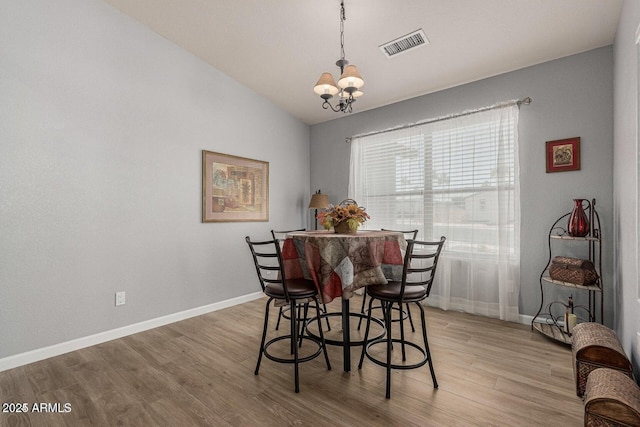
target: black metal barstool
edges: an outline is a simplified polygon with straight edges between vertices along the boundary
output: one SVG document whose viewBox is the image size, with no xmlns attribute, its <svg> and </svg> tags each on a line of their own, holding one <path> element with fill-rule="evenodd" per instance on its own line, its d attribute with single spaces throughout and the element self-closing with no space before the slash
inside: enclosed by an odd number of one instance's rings
<svg viewBox="0 0 640 427">
<path fill-rule="evenodd" d="M 389 231 L 402 233 L 407 241 L 416 239 L 419 229 L 411 230 L 394 230 L 382 228 L 381 231 Z M 415 332 L 415 329 L 411 313 L 409 304 L 405 304 L 406 314 L 402 309 L 398 309 L 400 316 L 408 318 L 409 320 L 412 332 Z M 366 292 L 364 292 L 360 311 L 361 314 L 366 315 L 365 309 L 366 305 Z M 381 304 L 380 306 L 374 307 L 374 309 L 383 309 L 383 319 L 384 317 L 384 305 Z M 358 324 L 358 330 L 360 330 L 362 319 L 364 317 L 360 317 Z M 400 319 L 394 319 L 393 321 L 397 321 Z"/>
<path fill-rule="evenodd" d="M 247 236 L 245 240 L 250 248 L 259 281 L 264 294 L 269 297 L 266 303 L 263 331 L 261 341 L 259 354 L 254 374 L 258 375 L 261 362 L 263 355 L 273 361 L 280 363 L 294 363 L 294 370 L 295 392 L 299 392 L 299 364 L 313 359 L 323 352 L 327 367 L 331 369 L 320 321 L 320 312 L 317 299 L 318 291 L 314 281 L 305 279 L 287 279 L 283 265 L 280 247 L 277 240 L 259 241 L 253 241 Z M 276 337 L 265 343 L 269 318 L 269 309 L 271 302 L 277 300 L 289 304 L 290 310 L 290 334 Z M 297 306 L 306 304 L 311 299 L 315 304 L 316 314 L 315 318 L 318 324 L 319 334 L 319 339 L 308 336 L 298 337 L 299 326 L 296 317 Z M 290 340 L 292 358 L 277 357 L 269 352 L 269 347 L 273 344 L 282 340 Z M 318 347 L 316 351 L 306 357 L 299 357 L 298 343 L 299 339 L 304 339 L 314 342 Z"/>
<path fill-rule="evenodd" d="M 271 230 L 271 234 L 274 240 L 277 240 L 282 249 L 282 244 L 285 239 L 287 234 L 294 232 L 307 231 L 304 227 L 299 229 L 285 230 Z M 307 319 L 307 315 L 309 307 L 307 303 L 307 305 L 298 305 L 298 311 L 297 316 L 301 324 L 305 323 Z M 278 318 L 275 329 L 278 330 L 282 317 L 287 319 L 290 317 L 287 314 L 289 307 L 284 306 L 280 306 L 279 311 Z M 327 313 L 327 308 L 325 303 L 323 301 L 322 305 L 322 309 L 323 313 Z M 328 317 L 326 320 L 327 330 L 331 332 L 331 328 Z M 303 332 L 303 328 L 301 328 L 301 332 Z"/>
<path fill-rule="evenodd" d="M 390 282 L 386 285 L 372 285 L 365 288 L 370 299 L 365 334 L 365 341 L 360 358 L 359 369 L 361 369 L 365 355 L 376 364 L 386 368 L 386 398 L 390 398 L 391 369 L 400 369 L 405 370 L 418 368 L 428 363 L 434 387 L 438 387 L 428 342 L 424 310 L 421 302 L 428 297 L 432 286 L 439 257 L 446 239 L 443 235 L 440 240 L 435 242 L 429 242 L 412 240 L 408 241 L 407 249 L 404 260 L 402 282 Z M 392 338 L 392 323 L 391 314 L 394 304 L 400 309 L 406 303 L 414 303 L 420 309 L 423 345 L 421 345 L 406 339 L 403 324 L 403 316 L 400 317 L 400 338 Z M 379 300 L 383 307 L 385 322 L 387 333 L 386 337 L 370 340 L 368 338 L 371 320 L 371 311 L 374 300 Z M 402 362 L 406 362 L 406 346 L 416 349 L 422 356 L 420 361 L 413 363 L 392 363 L 393 342 L 400 344 L 402 356 Z M 378 360 L 371 350 L 375 345 L 386 343 L 386 360 Z"/>
</svg>

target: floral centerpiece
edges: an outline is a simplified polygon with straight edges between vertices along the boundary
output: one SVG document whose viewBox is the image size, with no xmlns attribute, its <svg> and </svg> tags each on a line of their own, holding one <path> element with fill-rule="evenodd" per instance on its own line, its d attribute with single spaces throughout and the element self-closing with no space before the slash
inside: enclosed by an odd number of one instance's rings
<svg viewBox="0 0 640 427">
<path fill-rule="evenodd" d="M 322 226 L 328 231 L 332 226 L 337 233 L 355 233 L 360 225 L 370 218 L 363 208 L 358 206 L 354 200 L 350 199 L 346 199 L 336 206 L 331 205 L 324 211 L 317 214 L 317 218 Z"/>
</svg>

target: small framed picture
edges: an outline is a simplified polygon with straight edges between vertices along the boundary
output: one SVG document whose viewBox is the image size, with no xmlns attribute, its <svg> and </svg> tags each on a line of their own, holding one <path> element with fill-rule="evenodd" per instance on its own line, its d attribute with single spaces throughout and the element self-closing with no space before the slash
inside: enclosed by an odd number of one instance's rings
<svg viewBox="0 0 640 427">
<path fill-rule="evenodd" d="M 202 208 L 202 222 L 268 221 L 269 215 L 269 166 L 268 162 L 202 150 L 202 187 L 203 191 Z"/>
<path fill-rule="evenodd" d="M 580 170 L 580 137 L 575 137 L 561 140 L 549 141 L 546 142 L 546 173 Z"/>
</svg>

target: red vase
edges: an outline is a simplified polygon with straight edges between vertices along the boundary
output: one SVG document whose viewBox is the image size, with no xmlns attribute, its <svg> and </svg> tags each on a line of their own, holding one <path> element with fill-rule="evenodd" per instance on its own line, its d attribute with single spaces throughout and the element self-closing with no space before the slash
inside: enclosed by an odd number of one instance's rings
<svg viewBox="0 0 640 427">
<path fill-rule="evenodd" d="M 574 207 L 572 212 L 569 218 L 568 225 L 568 232 L 570 236 L 577 237 L 584 237 L 588 235 L 590 231 L 590 226 L 588 218 L 583 208 L 583 203 L 584 199 L 574 199 Z"/>
</svg>

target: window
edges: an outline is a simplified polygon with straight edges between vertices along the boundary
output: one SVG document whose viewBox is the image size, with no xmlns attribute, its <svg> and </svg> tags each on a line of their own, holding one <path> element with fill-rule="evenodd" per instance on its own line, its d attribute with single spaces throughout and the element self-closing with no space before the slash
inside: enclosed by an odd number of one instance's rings
<svg viewBox="0 0 640 427">
<path fill-rule="evenodd" d="M 505 271 L 502 267 L 509 264 L 508 287 L 513 292 L 513 283 L 519 281 L 519 199 L 517 157 L 517 136 L 518 106 L 513 102 L 475 112 L 366 136 L 353 137 L 352 142 L 349 196 L 365 207 L 371 218 L 365 225 L 371 229 L 385 228 L 402 230 L 419 229 L 418 240 L 436 240 L 443 235 L 447 238 L 443 258 L 469 263 L 471 267 L 469 280 L 463 280 L 471 286 L 477 286 L 477 277 L 486 277 L 488 281 Z M 483 263 L 495 266 L 495 274 L 484 275 L 471 272 Z M 488 292 L 496 297 L 482 298 L 496 304 L 501 300 L 498 290 Z M 517 312 L 517 300 L 510 295 L 509 310 Z M 478 312 L 466 309 L 468 292 L 464 291 L 461 306 L 465 311 Z M 503 317 L 493 312 L 488 316 Z M 488 284 L 482 288 L 486 290 L 493 284 Z"/>
<path fill-rule="evenodd" d="M 352 142 L 352 174 L 357 176 L 349 194 L 367 209 L 372 218 L 367 228 L 420 229 L 420 238 L 437 239 L 441 235 L 448 234 L 447 250 L 465 252 L 477 250 L 497 252 L 501 233 L 513 234 L 515 230 L 514 194 L 516 181 L 515 160 L 515 123 L 513 119 L 503 120 L 485 112 L 472 119 L 466 116 L 441 122 L 388 132 L 369 137 L 355 138 Z"/>
</svg>

